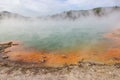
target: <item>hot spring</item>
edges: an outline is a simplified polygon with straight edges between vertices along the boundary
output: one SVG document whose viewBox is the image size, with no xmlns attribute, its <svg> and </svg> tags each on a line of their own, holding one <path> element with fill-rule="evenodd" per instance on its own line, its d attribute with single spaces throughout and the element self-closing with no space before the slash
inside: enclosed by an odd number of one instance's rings
<svg viewBox="0 0 120 80">
<path fill-rule="evenodd" d="M 42 21 L 23 21 L 12 19 L 7 19 L 9 20 L 4 20 L 0 22 L 0 37 L 1 35 L 0 41 L 12 41 L 10 40 L 22 41 L 25 45 L 33 47 L 40 50 L 66 50 L 76 49 L 74 48 L 82 49 L 89 48 L 101 42 L 107 41 L 108 42 L 108 40 L 105 40 L 107 39 L 103 37 L 103 35 L 113 28 L 115 28 L 117 25 L 115 21 L 114 20 L 104 19 L 87 19 L 72 21 L 48 21 L 50 20 Z M 113 21 L 115 22 L 112 22 Z"/>
<path fill-rule="evenodd" d="M 72 54 L 71 56 L 81 53 L 82 53 L 82 57 L 84 54 L 84 56 L 87 60 L 89 56 L 90 59 L 94 59 L 91 56 L 91 54 L 97 54 L 101 57 L 102 55 L 106 53 L 106 51 L 116 46 L 116 45 L 119 47 L 117 43 L 111 39 L 104 37 L 104 35 L 110 32 L 114 29 L 120 27 L 119 23 L 120 21 L 120 19 L 119 18 L 114 16 L 114 17 L 110 15 L 111 16 L 101 17 L 90 16 L 75 20 L 57 20 L 59 21 L 53 20 L 41 20 L 37 19 L 29 20 L 11 19 L 4 19 L 0 21 L 0 42 L 14 41 L 18 41 L 22 42 L 25 47 L 32 48 L 37 51 L 36 53 L 40 54 L 39 53 L 39 52 L 44 51 L 51 52 L 47 55 L 52 55 L 51 51 L 52 52 L 56 52 L 58 54 L 56 54 L 57 56 L 65 53 Z M 19 51 L 21 55 L 25 53 L 22 50 L 21 52 Z M 15 55 L 15 56 L 11 56 L 13 57 L 17 56 L 16 55 L 14 54 L 19 52 L 14 52 L 16 53 L 10 53 Z M 99 60 L 94 55 L 95 60 Z M 65 60 L 64 59 L 62 63 L 65 61 L 66 64 L 67 62 L 67 60 Z M 51 62 L 55 62 L 53 59 Z M 85 56 L 87 53 L 88 57 Z M 33 54 L 34 52 L 32 52 L 32 56 Z M 37 55 L 35 56 L 39 56 L 39 57 L 41 56 Z M 36 58 L 35 61 L 37 58 L 37 57 L 33 57 Z M 58 57 L 54 59 L 56 60 Z M 58 59 L 58 63 L 60 63 L 59 61 Z M 12 58 L 11 58 L 11 59 L 15 60 Z M 73 58 L 68 58 L 71 59 Z M 62 62 L 62 59 L 60 59 L 61 60 Z"/>
</svg>

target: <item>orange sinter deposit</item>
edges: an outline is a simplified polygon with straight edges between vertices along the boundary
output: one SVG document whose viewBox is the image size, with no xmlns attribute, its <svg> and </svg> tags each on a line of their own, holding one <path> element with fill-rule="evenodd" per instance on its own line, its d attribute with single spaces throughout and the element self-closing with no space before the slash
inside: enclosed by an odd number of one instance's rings
<svg viewBox="0 0 120 80">
<path fill-rule="evenodd" d="M 11 54 L 9 54 L 10 58 L 10 60 L 18 61 L 25 62 L 36 63 L 46 66 L 56 66 L 54 67 L 59 66 L 61 66 L 65 64 L 77 64 L 77 63 L 80 59 L 80 57 L 75 54 L 71 54 L 67 55 L 63 54 L 63 55 L 51 53 L 47 53 L 37 52 L 26 52 L 20 51 L 22 52 L 15 52 Z"/>
<path fill-rule="evenodd" d="M 42 51 L 28 50 L 27 49 L 25 50 L 21 48 L 13 48 L 11 49 L 12 51 L 8 53 L 5 54 L 10 57 L 8 59 L 11 61 L 25 62 L 32 63 L 36 63 L 40 65 L 41 66 L 57 67 L 63 66 L 65 65 L 76 64 L 80 61 L 82 60 L 83 61 L 90 61 L 94 62 L 107 63 L 111 64 L 112 63 L 116 63 L 120 62 L 120 48 L 115 48 L 106 50 L 106 52 L 98 54 L 96 54 L 96 51 L 89 50 L 87 51 L 73 51 L 64 53 L 60 53 L 56 51 L 57 52 L 50 51 L 52 52 Z"/>
<path fill-rule="evenodd" d="M 115 44 L 113 48 L 108 49 L 101 57 L 105 59 L 102 59 L 105 61 L 103 62 L 111 63 L 120 63 L 120 29 L 115 29 L 110 33 L 108 33 L 104 35 L 105 37 L 113 40 L 114 44 Z M 109 62 L 107 62 L 107 61 L 108 61 Z"/>
<path fill-rule="evenodd" d="M 120 48 L 112 48 L 108 50 L 107 49 L 106 53 L 105 53 L 100 56 L 101 58 L 102 60 L 103 58 L 103 62 L 109 64 L 120 63 Z"/>
<path fill-rule="evenodd" d="M 13 51 L 9 53 L 7 53 L 7 56 L 9 56 L 9 60 L 21 62 L 36 63 L 42 66 L 57 67 L 62 66 L 66 64 L 68 65 L 73 64 L 77 64 L 77 61 L 78 63 L 80 59 L 82 59 L 79 55 L 72 52 L 66 53 L 62 54 L 64 53 L 60 53 L 51 51 L 52 52 L 44 51 L 36 51 L 32 49 L 23 49 L 23 47 L 21 46 L 18 47 L 18 46 L 15 47 L 10 49 Z"/>
</svg>

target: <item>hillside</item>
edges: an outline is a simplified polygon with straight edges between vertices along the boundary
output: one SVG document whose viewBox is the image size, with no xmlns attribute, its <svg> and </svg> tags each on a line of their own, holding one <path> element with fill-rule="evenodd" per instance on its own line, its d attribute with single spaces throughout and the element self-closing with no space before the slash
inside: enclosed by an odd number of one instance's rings
<svg viewBox="0 0 120 80">
<path fill-rule="evenodd" d="M 91 9 L 89 10 L 73 10 L 67 11 L 60 13 L 52 15 L 46 16 L 42 17 L 44 16 L 35 17 L 38 19 L 44 19 L 42 20 L 51 19 L 56 19 L 54 20 L 59 19 L 57 20 L 61 19 L 60 20 L 66 19 L 73 20 L 78 19 L 82 17 L 92 16 L 96 16 L 99 17 L 108 15 L 115 12 L 120 13 L 120 7 L 116 6 L 114 7 L 107 7 L 103 8 L 105 7 Z M 1 19 L 6 18 L 19 18 L 23 19 L 30 18 L 30 17 L 23 16 L 19 14 L 6 11 L 2 11 L 1 13 L 0 11 L 0 17 Z"/>
</svg>

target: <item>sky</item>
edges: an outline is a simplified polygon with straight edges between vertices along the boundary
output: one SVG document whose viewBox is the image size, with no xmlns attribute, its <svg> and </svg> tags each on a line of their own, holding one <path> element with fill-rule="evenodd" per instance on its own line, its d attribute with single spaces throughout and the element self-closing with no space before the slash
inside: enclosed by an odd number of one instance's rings
<svg viewBox="0 0 120 80">
<path fill-rule="evenodd" d="M 105 7 L 116 6 L 120 6 L 120 0 L 0 0 L 0 11 L 8 11 L 12 12 L 17 13 L 28 16 L 43 16 L 50 15 L 63 12 L 65 11 L 74 10 L 84 10 L 93 8 L 98 7 Z"/>
</svg>

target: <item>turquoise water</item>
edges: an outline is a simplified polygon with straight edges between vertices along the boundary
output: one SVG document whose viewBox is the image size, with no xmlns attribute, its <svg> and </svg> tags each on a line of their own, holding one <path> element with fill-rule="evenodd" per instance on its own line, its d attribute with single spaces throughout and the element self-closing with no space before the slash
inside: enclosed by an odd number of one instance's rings
<svg viewBox="0 0 120 80">
<path fill-rule="evenodd" d="M 1 29 L 0 30 L 0 41 L 9 41 L 14 40 L 21 41 L 27 46 L 35 48 L 39 50 L 64 50 L 81 49 L 85 49 L 89 48 L 93 46 L 95 46 L 100 43 L 105 43 L 109 42 L 108 39 L 104 38 L 103 35 L 108 32 L 112 30 L 116 24 L 115 22 L 111 22 L 110 20 L 104 19 L 84 19 L 85 20 L 69 21 L 33 21 L 28 21 L 10 20 L 3 20 L 0 24 Z"/>
</svg>

